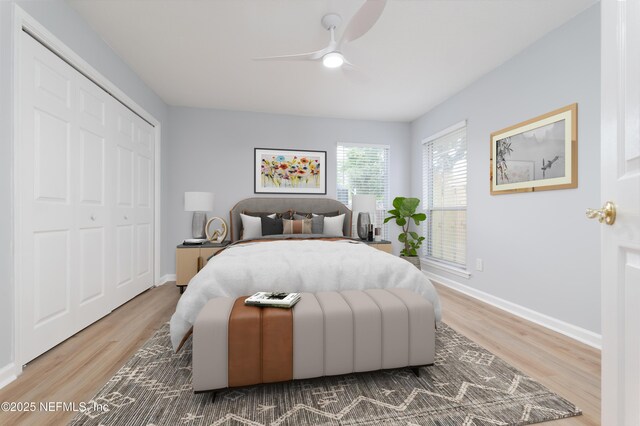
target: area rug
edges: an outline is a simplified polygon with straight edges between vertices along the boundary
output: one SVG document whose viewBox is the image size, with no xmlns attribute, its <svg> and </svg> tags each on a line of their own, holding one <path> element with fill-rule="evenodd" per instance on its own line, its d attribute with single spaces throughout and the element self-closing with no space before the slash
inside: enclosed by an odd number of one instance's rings
<svg viewBox="0 0 640 426">
<path fill-rule="evenodd" d="M 69 425 L 135 426 L 194 425 L 202 426 L 331 425 L 402 425 L 409 426 L 442 425 L 522 425 L 579 415 L 581 411 L 575 405 L 559 396 L 443 323 L 437 331 L 435 366 L 421 368 L 419 378 L 408 369 L 399 369 L 232 389 L 219 392 L 212 403 L 210 393 L 194 394 L 191 385 L 191 351 L 190 340 L 177 355 L 171 349 L 168 324 L 165 324 L 107 383 L 87 405 L 89 409 L 76 415 Z M 99 406 L 104 410 L 92 409 Z"/>
</svg>

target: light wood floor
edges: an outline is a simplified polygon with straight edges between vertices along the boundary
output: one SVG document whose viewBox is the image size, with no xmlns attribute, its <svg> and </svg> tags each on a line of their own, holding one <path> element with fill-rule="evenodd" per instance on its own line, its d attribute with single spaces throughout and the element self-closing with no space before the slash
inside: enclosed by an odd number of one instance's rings
<svg viewBox="0 0 640 426">
<path fill-rule="evenodd" d="M 0 401 L 44 402 L 48 401 L 87 402 L 126 361 L 172 314 L 179 297 L 178 291 L 172 283 L 147 291 L 98 322 L 31 362 L 18 379 L 0 391 Z M 438 290 L 442 298 L 444 320 L 452 327 L 579 406 L 584 412 L 583 416 L 551 422 L 545 424 L 562 426 L 583 425 L 598 425 L 600 416 L 600 353 L 596 350 L 439 285 Z M 64 425 L 75 413 L 0 413 L 0 425 Z"/>
<path fill-rule="evenodd" d="M 550 389 L 577 405 L 583 412 L 582 416 L 545 423 L 545 425 L 569 426 L 576 425 L 600 425 L 600 351 L 486 304 L 443 286 L 436 284 L 442 303 L 443 320 L 451 327 L 492 352 Z"/>
<path fill-rule="evenodd" d="M 55 401 L 80 403 L 89 401 L 107 381 L 162 324 L 168 321 L 173 313 L 180 293 L 172 282 L 162 286 L 148 290 L 114 311 L 110 314 L 34 360 L 27 365 L 20 377 L 0 391 L 0 401 L 43 402 Z M 76 414 L 72 412 L 0 413 L 0 425 L 65 425 Z"/>
</svg>

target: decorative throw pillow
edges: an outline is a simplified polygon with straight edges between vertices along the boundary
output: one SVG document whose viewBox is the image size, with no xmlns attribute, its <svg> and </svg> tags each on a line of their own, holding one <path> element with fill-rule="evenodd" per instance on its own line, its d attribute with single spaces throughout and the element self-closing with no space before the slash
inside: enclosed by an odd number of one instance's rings
<svg viewBox="0 0 640 426">
<path fill-rule="evenodd" d="M 283 234 L 312 234 L 312 219 L 293 220 L 283 219 Z"/>
<path fill-rule="evenodd" d="M 242 239 L 249 239 L 258 238 L 262 236 L 262 222 L 260 217 L 256 217 L 247 215 L 240 213 L 243 229 Z"/>
<path fill-rule="evenodd" d="M 283 220 L 279 218 L 275 218 L 275 213 L 273 219 L 270 215 L 261 217 L 262 235 L 263 236 L 281 234 L 283 234 Z"/>
<path fill-rule="evenodd" d="M 341 214 L 341 215 L 333 217 L 324 217 L 323 232 L 324 235 L 340 236 L 344 236 L 343 230 L 343 226 L 344 222 L 345 214 Z"/>
<path fill-rule="evenodd" d="M 311 233 L 316 234 L 322 234 L 323 232 L 324 216 L 320 215 L 313 214 L 311 218 L 312 222 L 312 229 Z M 309 217 L 295 213 L 294 216 L 294 220 L 298 220 L 309 219 Z"/>
</svg>

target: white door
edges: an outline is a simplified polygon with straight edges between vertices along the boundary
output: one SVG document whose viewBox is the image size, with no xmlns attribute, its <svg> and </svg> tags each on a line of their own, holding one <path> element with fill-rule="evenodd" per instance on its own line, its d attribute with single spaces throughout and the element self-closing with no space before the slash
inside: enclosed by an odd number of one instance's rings
<svg viewBox="0 0 640 426">
<path fill-rule="evenodd" d="M 136 250 L 135 256 L 136 260 L 135 270 L 136 274 L 136 295 L 154 285 L 153 276 L 153 260 L 152 256 L 154 244 L 154 176 L 154 128 L 139 117 L 135 117 L 136 158 L 135 199 L 136 214 L 135 218 Z"/>
<path fill-rule="evenodd" d="M 16 179 L 17 233 L 16 250 L 18 265 L 16 273 L 19 295 L 19 362 L 26 363 L 92 323 L 153 285 L 154 187 L 154 157 L 155 135 L 153 127 L 27 34 L 23 32 L 20 39 L 20 142 L 16 148 L 17 164 L 15 172 Z"/>
<path fill-rule="evenodd" d="M 113 214 L 115 226 L 116 253 L 115 268 L 116 277 L 115 284 L 115 306 L 119 306 L 153 285 L 153 277 L 152 266 L 154 218 L 153 209 L 154 204 L 153 173 L 154 136 L 153 127 L 116 101 L 111 103 L 116 124 L 115 131 L 115 161 L 114 165 L 116 201 Z"/>
<path fill-rule="evenodd" d="M 71 268 L 75 253 L 75 249 L 71 242 L 73 238 L 73 209 L 71 189 L 72 172 L 71 167 L 74 137 L 72 123 L 74 119 L 74 76 L 68 67 L 29 36 L 23 35 L 21 54 L 21 96 L 22 142 L 19 146 L 18 165 L 22 179 L 21 189 L 17 194 L 21 214 L 16 219 L 21 229 L 19 265 L 17 281 L 21 287 L 21 330 L 25 338 L 21 350 L 24 359 L 32 359 L 58 342 L 70 336 L 73 328 L 73 314 L 71 308 L 71 296 L 74 277 Z"/>
<path fill-rule="evenodd" d="M 109 165 L 113 163 L 114 148 L 108 128 L 107 113 L 107 103 L 109 95 L 85 77 L 78 74 L 77 109 L 78 139 L 75 166 L 77 170 L 75 187 L 77 192 L 76 221 L 78 232 L 76 244 L 78 252 L 74 262 L 77 267 L 77 287 L 73 292 L 75 297 L 74 304 L 77 308 L 76 328 L 80 330 L 111 311 L 113 307 L 113 291 L 110 285 L 113 281 L 113 269 L 111 265 L 113 257 L 113 240 L 111 230 L 111 212 L 109 207 L 113 199 L 109 184 Z"/>
<path fill-rule="evenodd" d="M 114 175 L 116 192 L 115 197 L 114 216 L 116 248 L 115 270 L 116 274 L 115 287 L 115 301 L 116 305 L 123 303 L 134 295 L 135 277 L 135 221 L 134 198 L 135 154 L 133 113 L 125 108 L 121 108 L 117 101 L 113 100 L 110 104 L 116 125 L 114 135 L 115 139 L 115 152 Z"/>
<path fill-rule="evenodd" d="M 602 225 L 602 402 L 602 424 L 606 426 L 640 426 L 640 24 L 640 0 L 603 0 L 602 5 L 602 137 L 601 166 L 603 202 L 612 201 L 618 210 L 614 225 Z"/>
</svg>

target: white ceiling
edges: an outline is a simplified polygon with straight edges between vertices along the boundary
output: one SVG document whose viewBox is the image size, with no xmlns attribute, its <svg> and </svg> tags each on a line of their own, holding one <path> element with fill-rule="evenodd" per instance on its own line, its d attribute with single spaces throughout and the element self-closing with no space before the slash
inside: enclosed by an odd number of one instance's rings
<svg viewBox="0 0 640 426">
<path fill-rule="evenodd" d="M 357 66 L 357 71 L 328 70 L 318 62 L 252 62 L 253 57 L 307 52 L 326 47 L 329 35 L 320 24 L 321 17 L 327 12 L 338 12 L 344 19 L 339 34 L 363 0 L 119 0 L 67 0 L 102 37 L 165 102 L 171 105 L 329 117 L 400 121 L 410 121 L 421 115 L 513 56 L 538 39 L 593 4 L 597 0 L 389 0 L 381 18 L 369 33 L 343 48 L 346 58 Z"/>
</svg>

